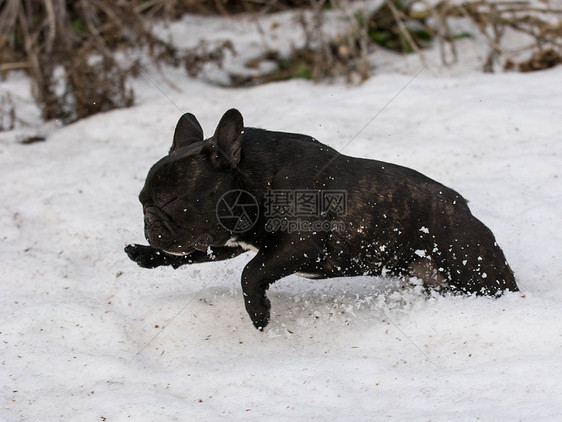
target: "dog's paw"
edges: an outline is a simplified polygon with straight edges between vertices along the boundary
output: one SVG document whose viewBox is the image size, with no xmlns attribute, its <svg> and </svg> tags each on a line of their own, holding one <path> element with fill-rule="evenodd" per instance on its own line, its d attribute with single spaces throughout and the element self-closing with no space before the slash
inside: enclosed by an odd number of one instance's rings
<svg viewBox="0 0 562 422">
<path fill-rule="evenodd" d="M 270 314 L 269 310 L 263 312 L 255 313 L 251 316 L 252 322 L 256 329 L 260 330 L 258 331 L 263 331 L 265 327 L 269 324 L 270 318 Z"/>
<path fill-rule="evenodd" d="M 141 267 L 146 268 L 154 268 L 163 265 L 163 257 L 160 252 L 150 246 L 141 245 L 135 244 L 130 244 L 123 249 L 130 259 L 135 262 Z"/>
<path fill-rule="evenodd" d="M 271 307 L 269 299 L 265 296 L 260 300 L 256 300 L 257 304 L 247 303 L 247 310 L 253 324 L 258 330 L 263 331 L 265 327 L 269 324 L 270 318 L 270 309 Z"/>
</svg>

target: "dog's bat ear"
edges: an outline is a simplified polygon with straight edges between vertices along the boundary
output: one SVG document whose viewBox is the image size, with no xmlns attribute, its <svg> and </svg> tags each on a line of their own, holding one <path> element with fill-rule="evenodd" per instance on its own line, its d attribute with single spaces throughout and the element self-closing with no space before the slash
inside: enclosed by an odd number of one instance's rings
<svg viewBox="0 0 562 422">
<path fill-rule="evenodd" d="M 208 147 L 211 161 L 216 168 L 232 168 L 236 167 L 240 160 L 241 154 L 241 147 L 244 130 L 243 118 L 240 112 L 235 109 L 230 109 L 222 117 L 217 127 L 214 135 L 210 140 Z"/>
<path fill-rule="evenodd" d="M 203 140 L 203 131 L 199 123 L 194 115 L 190 113 L 185 113 L 179 120 L 175 129 L 172 146 L 169 152 L 170 153 L 178 149 Z"/>
</svg>

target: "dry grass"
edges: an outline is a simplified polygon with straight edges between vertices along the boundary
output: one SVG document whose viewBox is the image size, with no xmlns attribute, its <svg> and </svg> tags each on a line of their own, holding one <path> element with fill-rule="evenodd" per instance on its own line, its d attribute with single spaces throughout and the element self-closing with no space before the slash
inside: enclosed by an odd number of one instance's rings
<svg viewBox="0 0 562 422">
<path fill-rule="evenodd" d="M 556 60 L 542 60 L 543 65 L 538 65 L 538 57 L 559 56 L 562 51 L 562 8 L 559 2 L 552 2 L 548 0 L 541 1 L 539 6 L 528 1 L 500 1 L 476 0 L 452 6 L 449 1 L 442 1 L 435 9 L 435 13 L 441 20 L 468 19 L 479 34 L 485 38 L 490 48 L 488 56 L 483 66 L 484 72 L 493 72 L 498 64 L 509 70 L 517 66 L 514 62 L 515 58 L 526 52 L 535 57 L 535 70 L 543 69 L 557 64 Z M 509 31 L 523 35 L 529 39 L 528 44 L 512 49 L 505 47 L 504 36 Z M 452 39 L 450 31 L 443 31 L 442 42 L 450 44 Z M 522 61 L 518 67 L 522 70 L 529 69 Z M 545 55 L 549 51 L 554 53 Z"/>
<path fill-rule="evenodd" d="M 134 93 L 128 85 L 129 78 L 138 74 L 140 63 L 116 59 L 116 53 L 139 48 L 145 49 L 156 64 L 164 63 L 184 67 L 189 75 L 196 76 L 207 62 L 221 65 L 227 53 L 234 54 L 234 45 L 229 40 L 212 47 L 203 42 L 191 50 L 180 50 L 154 36 L 150 28 L 154 19 L 176 19 L 185 13 L 210 13 L 228 16 L 239 12 L 254 13 L 256 20 L 265 13 L 294 8 L 307 8 L 308 14 L 302 13 L 300 22 L 305 35 L 304 44 L 294 48 L 290 57 L 282 57 L 274 51 L 266 51 L 248 64 L 255 66 L 262 60 L 276 61 L 278 65 L 275 71 L 252 78 L 232 76 L 233 85 L 247 85 L 297 77 L 316 80 L 344 76 L 349 82 L 360 82 L 368 78 L 372 70 L 367 57 L 378 48 L 386 48 L 397 52 L 418 54 L 425 61 L 423 49 L 433 42 L 439 43 L 443 64 L 453 63 L 459 58 L 455 44 L 458 37 L 480 34 L 488 43 L 490 51 L 483 67 L 485 71 L 492 71 L 499 67 L 528 71 L 546 68 L 560 63 L 562 54 L 562 11 L 546 0 L 535 6 L 526 1 L 476 0 L 461 2 L 444 0 L 430 8 L 424 0 L 386 0 L 379 9 L 358 11 L 352 0 L 137 0 L 130 1 L 80 0 L 69 2 L 63 0 L 0 0 L 0 74 L 16 69 L 25 69 L 34 81 L 34 97 L 41 108 L 44 119 L 58 119 L 68 122 L 102 111 L 129 106 L 134 103 Z M 326 9 L 337 9 L 347 22 L 346 32 L 335 36 L 327 36 L 325 14 Z M 507 31 L 525 34 L 530 42 L 514 51 L 505 47 L 504 38 Z M 451 30 L 456 19 L 464 19 L 472 24 L 472 34 L 458 34 Z M 0 128 L 10 127 L 9 118 L 3 118 Z M 521 52 L 527 52 L 528 59 L 520 61 Z M 0 106 L 3 112 L 7 106 L 4 101 Z"/>
<path fill-rule="evenodd" d="M 150 20 L 163 15 L 177 16 L 179 6 L 188 9 L 211 2 L 184 2 L 165 0 L 118 2 L 106 0 L 79 0 L 72 2 L 61 0 L 0 0 L 0 69 L 2 73 L 16 69 L 25 69 L 34 81 L 33 94 L 45 119 L 57 119 L 68 122 L 99 112 L 129 106 L 134 103 L 134 94 L 127 82 L 131 76 L 136 76 L 139 71 L 139 63 L 116 59 L 116 52 L 137 48 L 144 48 L 155 63 L 183 64 L 191 75 L 195 75 L 201 67 L 200 62 L 221 62 L 227 49 L 232 48 L 231 44 L 212 48 L 199 46 L 193 50 L 179 51 L 173 46 L 155 37 L 151 31 Z"/>
</svg>

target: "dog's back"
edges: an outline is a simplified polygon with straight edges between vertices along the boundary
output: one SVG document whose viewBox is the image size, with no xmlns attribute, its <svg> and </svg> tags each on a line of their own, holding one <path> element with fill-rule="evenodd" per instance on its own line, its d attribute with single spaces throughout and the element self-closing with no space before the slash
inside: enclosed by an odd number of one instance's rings
<svg viewBox="0 0 562 422">
<path fill-rule="evenodd" d="M 308 136 L 296 134 L 245 128 L 240 167 L 242 171 L 248 170 L 263 188 L 291 190 L 341 191 L 346 193 L 346 214 L 338 217 L 344 224 L 324 235 L 323 244 L 326 250 L 326 258 L 322 264 L 326 276 L 373 274 L 406 275 L 415 266 L 430 265 L 445 279 L 452 290 L 481 294 L 495 294 L 504 290 L 518 291 L 513 274 L 491 231 L 470 213 L 466 199 L 453 190 L 412 169 L 389 163 L 346 156 Z M 319 216 L 327 220 L 334 219 L 333 215 Z"/>
</svg>

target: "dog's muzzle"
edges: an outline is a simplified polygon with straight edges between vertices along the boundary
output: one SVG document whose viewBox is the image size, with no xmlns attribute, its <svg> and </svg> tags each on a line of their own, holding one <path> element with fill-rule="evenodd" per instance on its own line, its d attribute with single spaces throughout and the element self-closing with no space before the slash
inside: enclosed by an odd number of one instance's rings
<svg viewBox="0 0 562 422">
<path fill-rule="evenodd" d="M 154 207 L 146 207 L 144 214 L 144 226 L 145 236 L 151 246 L 161 249 L 165 249 L 165 247 L 171 245 L 174 241 L 173 234 L 174 230 L 172 224 L 166 216 L 162 216 Z"/>
</svg>

